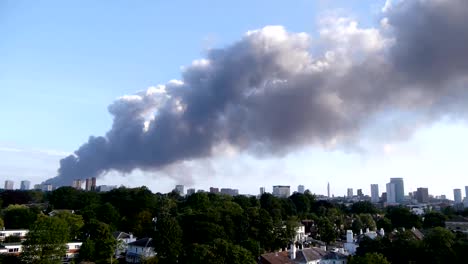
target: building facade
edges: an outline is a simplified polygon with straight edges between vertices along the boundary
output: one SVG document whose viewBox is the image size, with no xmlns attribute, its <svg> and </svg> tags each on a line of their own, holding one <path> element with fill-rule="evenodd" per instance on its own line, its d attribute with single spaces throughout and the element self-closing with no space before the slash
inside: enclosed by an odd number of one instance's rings
<svg viewBox="0 0 468 264">
<path fill-rule="evenodd" d="M 304 185 L 298 185 L 298 187 L 297 192 L 303 194 L 305 192 L 305 188 Z"/>
<path fill-rule="evenodd" d="M 280 185 L 275 185 L 277 186 L 273 186 L 273 192 L 272 194 L 277 197 L 284 198 L 286 198 L 290 196 L 290 186 Z"/>
<path fill-rule="evenodd" d="M 395 184 L 390 182 L 386 184 L 386 200 L 387 204 L 395 204 L 396 202 L 396 189 Z"/>
<path fill-rule="evenodd" d="M 183 196 L 185 194 L 184 189 L 184 185 L 176 185 L 174 190 L 180 195 Z"/>
<path fill-rule="evenodd" d="M 429 201 L 429 197 L 428 188 L 417 188 L 416 195 L 416 200 L 420 203 L 428 203 Z"/>
<path fill-rule="evenodd" d="M 390 181 L 390 183 L 394 184 L 395 188 L 395 202 L 398 203 L 403 203 L 405 198 L 404 199 L 405 194 L 404 189 L 404 185 L 403 178 L 391 178 Z"/>
<path fill-rule="evenodd" d="M 371 184 L 371 202 L 374 203 L 378 203 L 379 201 L 379 188 L 378 184 Z"/>
<path fill-rule="evenodd" d="M 454 202 L 455 204 L 459 204 L 462 203 L 462 196 L 461 189 L 456 189 L 452 190 L 454 191 Z"/>
<path fill-rule="evenodd" d="M 353 196 L 353 189 L 352 188 L 348 188 L 347 191 L 347 196 L 348 198 L 352 198 Z"/>
<path fill-rule="evenodd" d="M 20 186 L 20 190 L 29 190 L 30 188 L 30 183 L 31 185 L 30 181 L 26 180 L 22 180 L 24 181 L 21 181 Z"/>
<path fill-rule="evenodd" d="M 5 190 L 13 190 L 14 186 L 14 182 L 10 180 L 5 180 L 4 187 Z"/>
</svg>

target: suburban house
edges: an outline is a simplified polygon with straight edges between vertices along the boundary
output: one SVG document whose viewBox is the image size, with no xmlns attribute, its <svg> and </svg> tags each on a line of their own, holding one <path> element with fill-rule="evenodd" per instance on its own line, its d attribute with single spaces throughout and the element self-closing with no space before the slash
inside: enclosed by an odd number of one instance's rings
<svg viewBox="0 0 468 264">
<path fill-rule="evenodd" d="M 22 251 L 22 247 L 21 243 L 6 243 L 0 245 L 0 254 L 8 254 L 19 255 Z"/>
<path fill-rule="evenodd" d="M 119 258 L 119 256 L 123 255 L 124 258 L 128 248 L 128 244 L 133 242 L 137 240 L 136 239 L 131 233 L 127 233 L 118 231 L 114 232 L 113 231 L 113 236 L 117 241 L 118 244 L 115 252 L 115 256 Z"/>
<path fill-rule="evenodd" d="M 28 230 L 24 229 L 18 229 L 14 230 L 0 230 L 0 241 L 4 241 L 5 239 L 6 238 L 11 236 L 15 237 L 19 237 L 22 240 L 24 240 L 28 232 Z"/>
<path fill-rule="evenodd" d="M 290 252 L 284 251 L 264 254 L 260 256 L 259 264 L 346 264 L 347 262 L 348 255 L 340 252 L 332 251 L 327 251 L 323 249 L 314 247 L 309 248 L 305 248 L 301 250 L 297 250 L 295 246 L 291 246 Z"/>
<path fill-rule="evenodd" d="M 63 259 L 63 263 L 68 263 L 77 256 L 80 248 L 82 244 L 82 242 L 70 242 L 66 244 L 67 250 L 66 254 Z M 0 246 L 0 254 L 9 254 L 18 255 L 23 251 L 23 247 L 21 243 L 5 243 L 1 245 Z"/>
<path fill-rule="evenodd" d="M 130 243 L 129 242 L 126 255 L 126 259 L 127 263 L 140 263 L 143 259 L 152 257 L 156 255 L 153 245 L 153 239 L 151 238 L 143 238 Z"/>
</svg>

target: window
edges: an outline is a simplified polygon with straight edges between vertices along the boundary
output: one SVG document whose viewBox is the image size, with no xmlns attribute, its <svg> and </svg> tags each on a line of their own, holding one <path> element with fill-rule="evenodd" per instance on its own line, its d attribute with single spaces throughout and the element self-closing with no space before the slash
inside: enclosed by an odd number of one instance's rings
<svg viewBox="0 0 468 264">
<path fill-rule="evenodd" d="M 75 245 L 75 249 L 79 249 L 80 247 L 80 245 Z"/>
</svg>

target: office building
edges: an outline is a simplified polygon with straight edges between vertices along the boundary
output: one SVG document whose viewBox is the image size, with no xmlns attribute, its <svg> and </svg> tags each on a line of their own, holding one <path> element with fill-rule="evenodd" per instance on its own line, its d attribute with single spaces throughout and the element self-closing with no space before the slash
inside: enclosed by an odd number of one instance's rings
<svg viewBox="0 0 468 264">
<path fill-rule="evenodd" d="M 94 177 L 90 178 L 87 178 L 85 181 L 85 190 L 88 191 L 95 191 L 96 189 L 96 178 Z"/>
<path fill-rule="evenodd" d="M 82 188 L 83 181 L 80 179 L 75 179 L 74 181 L 73 179 L 72 186 L 72 187 L 76 189 L 81 190 Z"/>
<path fill-rule="evenodd" d="M 260 187 L 260 195 L 263 195 L 265 192 L 265 187 Z"/>
<path fill-rule="evenodd" d="M 24 181 L 21 181 L 20 186 L 20 190 L 29 190 L 30 188 L 30 183 L 31 185 L 30 181 L 26 180 L 22 180 Z"/>
<path fill-rule="evenodd" d="M 93 177 L 91 179 L 91 190 L 94 191 L 96 190 L 96 179 L 97 178 Z"/>
<path fill-rule="evenodd" d="M 210 186 L 210 191 L 208 192 L 218 194 L 219 192 L 219 188 L 211 187 Z"/>
<path fill-rule="evenodd" d="M 330 195 L 330 184 L 328 181 L 327 186 L 327 195 L 330 199 L 331 196 Z"/>
<path fill-rule="evenodd" d="M 396 202 L 396 188 L 395 184 L 391 182 L 386 184 L 386 202 L 389 204 L 395 204 Z"/>
<path fill-rule="evenodd" d="M 363 194 L 362 189 L 357 189 L 357 196 L 359 197 L 363 197 Z"/>
<path fill-rule="evenodd" d="M 42 191 L 46 192 L 53 191 L 53 187 L 52 184 L 43 184 L 42 187 Z"/>
<path fill-rule="evenodd" d="M 238 189 L 225 188 L 221 188 L 220 193 L 223 194 L 229 195 L 232 196 L 237 196 L 239 193 Z"/>
<path fill-rule="evenodd" d="M 429 201 L 429 197 L 428 188 L 417 188 L 417 189 L 415 197 L 419 204 L 420 203 L 428 203 Z"/>
<path fill-rule="evenodd" d="M 14 186 L 14 181 L 9 180 L 5 180 L 4 187 L 5 190 L 13 190 Z"/>
<path fill-rule="evenodd" d="M 298 191 L 297 189 L 298 193 L 304 194 L 303 193 L 305 192 L 305 188 L 304 185 L 298 185 Z"/>
<path fill-rule="evenodd" d="M 352 198 L 353 196 L 353 189 L 352 188 L 348 188 L 347 191 L 347 196 L 348 198 Z"/>
<path fill-rule="evenodd" d="M 456 189 L 452 190 L 454 191 L 454 202 L 455 204 L 459 204 L 462 203 L 462 196 L 461 189 Z"/>
<path fill-rule="evenodd" d="M 390 181 L 390 183 L 394 184 L 395 188 L 395 202 L 398 203 L 403 203 L 405 198 L 404 199 L 405 194 L 404 189 L 404 185 L 403 178 L 391 178 Z M 389 196 L 387 193 L 387 197 Z"/>
<path fill-rule="evenodd" d="M 117 188 L 117 186 L 115 185 L 101 185 L 97 187 L 96 186 L 96 191 L 101 192 L 107 192 Z"/>
<path fill-rule="evenodd" d="M 468 198 L 468 186 L 465 186 L 465 197 Z"/>
<path fill-rule="evenodd" d="M 371 202 L 374 203 L 378 203 L 379 201 L 379 188 L 378 184 L 371 184 Z"/>
<path fill-rule="evenodd" d="M 184 194 L 184 185 L 176 185 L 174 191 L 178 193 L 179 195 L 183 196 Z"/>
<path fill-rule="evenodd" d="M 277 197 L 284 198 L 286 198 L 290 196 L 290 186 L 278 185 L 274 186 L 273 187 L 273 192 L 272 194 Z"/>
<path fill-rule="evenodd" d="M 187 189 L 187 196 L 194 194 L 196 191 L 194 188 L 191 188 Z"/>
</svg>

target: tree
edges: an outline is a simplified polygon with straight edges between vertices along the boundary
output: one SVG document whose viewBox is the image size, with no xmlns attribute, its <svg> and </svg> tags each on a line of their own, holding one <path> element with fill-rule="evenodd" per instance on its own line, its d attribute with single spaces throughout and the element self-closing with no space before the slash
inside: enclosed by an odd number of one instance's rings
<svg viewBox="0 0 468 264">
<path fill-rule="evenodd" d="M 369 228 L 371 230 L 375 230 L 376 228 L 376 223 L 370 214 L 360 214 L 359 217 L 362 223 L 363 228 Z"/>
<path fill-rule="evenodd" d="M 23 244 L 23 249 L 22 258 L 25 263 L 46 264 L 62 263 L 62 258 L 65 254 L 67 249 L 66 244 L 68 241 L 68 231 L 67 223 L 63 220 L 59 218 L 45 216 L 41 216 L 31 227 L 26 240 Z"/>
<path fill-rule="evenodd" d="M 82 253 L 80 248 L 80 259 L 93 261 L 97 263 L 106 263 L 113 258 L 115 251 L 117 243 L 115 238 L 113 237 L 109 227 L 107 224 L 94 220 L 91 221 L 91 222 L 83 226 L 82 231 L 85 237 L 85 244 L 84 242 L 85 249 Z"/>
<path fill-rule="evenodd" d="M 438 212 L 430 212 L 424 215 L 423 228 L 427 228 L 440 227 L 445 227 L 446 216 Z"/>
<path fill-rule="evenodd" d="M 239 245 L 235 245 L 225 240 L 219 239 L 215 239 L 211 245 L 203 244 L 195 244 L 191 246 L 191 251 L 185 263 L 196 264 L 215 264 L 219 263 L 240 264 L 252 264 L 256 263 L 255 259 L 249 251 Z"/>
<path fill-rule="evenodd" d="M 358 214 L 373 214 L 378 213 L 378 211 L 376 207 L 371 202 L 367 201 L 358 201 L 360 202 L 353 203 L 351 207 L 351 213 Z"/>
<path fill-rule="evenodd" d="M 439 264 L 446 263 L 454 263 L 455 257 L 455 253 L 453 250 L 453 246 L 455 242 L 455 235 L 450 231 L 444 228 L 440 227 L 435 227 L 428 232 L 423 241 L 424 248 L 426 253 L 429 258 L 427 259 L 432 263 Z"/>
<path fill-rule="evenodd" d="M 9 229 L 17 229 L 28 228 L 36 221 L 37 217 L 37 212 L 35 212 L 31 209 L 24 205 L 9 205 L 4 211 L 4 217 L 5 227 Z"/>
<path fill-rule="evenodd" d="M 170 215 L 166 215 L 161 217 L 157 220 L 156 227 L 156 232 L 154 240 L 155 242 L 155 250 L 158 254 L 159 263 L 176 263 L 181 253 L 182 249 L 182 230 L 179 225 L 176 219 Z"/>
<path fill-rule="evenodd" d="M 408 208 L 402 207 L 388 207 L 386 217 L 388 217 L 391 221 L 392 225 L 397 228 L 400 227 L 410 228 L 414 227 L 419 228 L 422 226 L 421 219 L 416 215 L 412 213 L 411 212 Z"/>
<path fill-rule="evenodd" d="M 60 211 L 54 216 L 61 219 L 65 221 L 67 224 L 69 231 L 69 238 L 71 239 L 75 239 L 79 236 L 79 232 L 82 227 L 83 227 L 84 223 L 83 219 L 81 215 L 74 214 L 68 211 Z"/>
<path fill-rule="evenodd" d="M 390 264 L 390 263 L 385 257 L 385 256 L 379 253 L 372 252 L 374 253 L 367 253 L 363 256 L 358 256 L 352 257 L 348 263 L 349 264 Z"/>
</svg>

